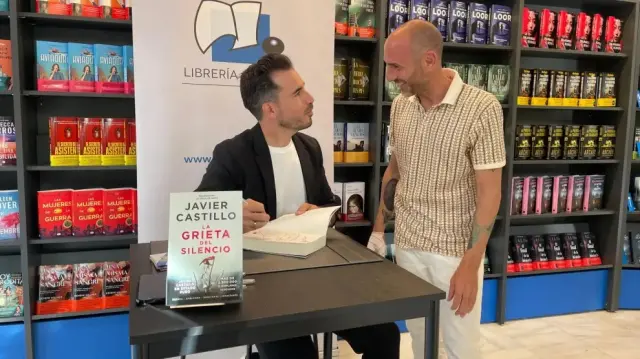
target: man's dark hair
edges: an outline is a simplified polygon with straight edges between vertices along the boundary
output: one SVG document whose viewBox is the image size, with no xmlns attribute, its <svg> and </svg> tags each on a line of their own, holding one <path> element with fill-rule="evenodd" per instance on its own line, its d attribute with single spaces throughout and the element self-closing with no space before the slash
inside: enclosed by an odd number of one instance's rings
<svg viewBox="0 0 640 359">
<path fill-rule="evenodd" d="M 243 104 L 259 121 L 262 116 L 262 105 L 268 101 L 274 101 L 277 93 L 278 87 L 273 81 L 271 76 L 274 72 L 288 70 L 293 68 L 292 62 L 287 56 L 280 54 L 266 54 L 255 63 L 249 66 L 240 76 L 240 90 Z"/>
</svg>

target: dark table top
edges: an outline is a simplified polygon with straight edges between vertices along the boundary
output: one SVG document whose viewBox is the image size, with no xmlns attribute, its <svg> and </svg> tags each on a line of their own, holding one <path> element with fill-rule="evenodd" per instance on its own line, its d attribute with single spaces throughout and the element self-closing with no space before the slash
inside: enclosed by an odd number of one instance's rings
<svg viewBox="0 0 640 359">
<path fill-rule="evenodd" d="M 368 256 L 367 249 L 359 244 L 355 247 L 347 245 L 348 251 L 358 264 L 247 275 L 248 279 L 253 278 L 257 281 L 245 289 L 244 300 L 241 304 L 212 307 L 190 308 L 171 310 L 164 306 L 136 307 L 135 300 L 140 275 L 154 273 L 149 254 L 166 252 L 167 241 L 132 245 L 130 250 L 131 272 L 131 300 L 129 326 L 131 344 L 148 344 L 167 345 L 172 341 L 179 343 L 183 338 L 212 335 L 207 341 L 207 350 L 211 350 L 281 339 L 302 335 L 332 331 L 426 316 L 433 302 L 445 298 L 444 292 L 387 260 L 364 263 L 356 261 Z"/>
</svg>

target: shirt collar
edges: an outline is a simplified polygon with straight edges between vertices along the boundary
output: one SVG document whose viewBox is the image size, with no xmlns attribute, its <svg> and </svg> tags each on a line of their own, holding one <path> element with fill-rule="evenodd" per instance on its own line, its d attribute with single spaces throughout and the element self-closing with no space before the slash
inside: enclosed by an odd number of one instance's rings
<svg viewBox="0 0 640 359">
<path fill-rule="evenodd" d="M 443 99 L 439 104 L 432 106 L 435 107 L 444 104 L 455 105 L 460 94 L 462 92 L 464 83 L 459 75 L 456 70 L 446 68 L 443 69 L 448 77 L 453 78 L 448 90 Z M 416 103 L 420 103 L 416 95 L 412 95 L 410 99 L 411 101 Z"/>
</svg>

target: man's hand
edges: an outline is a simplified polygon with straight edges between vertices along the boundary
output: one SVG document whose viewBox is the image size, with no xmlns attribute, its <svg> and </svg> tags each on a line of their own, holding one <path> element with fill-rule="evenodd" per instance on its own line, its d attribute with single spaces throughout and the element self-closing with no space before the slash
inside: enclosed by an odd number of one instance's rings
<svg viewBox="0 0 640 359">
<path fill-rule="evenodd" d="M 246 199 L 243 208 L 243 233 L 245 233 L 262 227 L 268 223 L 270 219 L 269 215 L 265 211 L 264 206 L 262 203 L 255 201 L 251 199 Z"/>
<path fill-rule="evenodd" d="M 367 248 L 383 257 L 387 256 L 386 255 L 386 248 L 387 250 L 386 244 L 384 240 L 384 233 L 380 232 L 372 232 L 367 245 Z"/>
<path fill-rule="evenodd" d="M 316 209 L 320 208 L 318 206 L 307 203 L 303 203 L 298 209 L 296 212 L 296 215 L 300 215 L 310 210 Z"/>
<path fill-rule="evenodd" d="M 482 261 L 483 257 L 478 255 L 473 249 L 467 251 L 450 281 L 449 294 L 447 300 L 452 302 L 451 310 L 454 310 L 456 315 L 463 317 L 467 314 L 472 311 L 476 301 L 478 292 L 478 276 L 479 267 Z"/>
</svg>

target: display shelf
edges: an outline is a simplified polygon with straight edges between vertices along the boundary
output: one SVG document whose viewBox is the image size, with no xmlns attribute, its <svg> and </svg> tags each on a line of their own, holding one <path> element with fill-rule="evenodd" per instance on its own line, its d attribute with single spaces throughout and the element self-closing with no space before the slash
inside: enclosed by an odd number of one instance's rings
<svg viewBox="0 0 640 359">
<path fill-rule="evenodd" d="M 23 323 L 24 321 L 24 317 L 9 317 L 5 318 L 0 318 L 0 325 L 4 324 L 17 323 Z"/>
<path fill-rule="evenodd" d="M 100 235 L 85 237 L 63 237 L 44 239 L 36 238 L 38 239 L 29 239 L 28 244 L 43 245 L 61 244 L 96 243 L 108 243 L 131 244 L 137 243 L 137 234 L 124 234 L 122 235 L 112 235 L 108 236 L 104 235 Z"/>
<path fill-rule="evenodd" d="M 78 171 L 136 171 L 136 166 L 55 166 L 37 165 L 35 166 L 27 166 L 27 171 L 40 172 L 55 172 Z"/>
<path fill-rule="evenodd" d="M 92 316 L 104 315 L 121 314 L 129 312 L 129 308 L 113 308 L 115 309 L 94 310 L 90 311 L 72 312 L 51 314 L 41 315 L 34 315 L 32 320 L 37 321 L 43 320 L 62 319 L 83 317 Z"/>
<path fill-rule="evenodd" d="M 367 220 L 363 220 L 359 221 L 336 221 L 335 226 L 337 228 L 345 228 L 364 227 L 368 227 L 372 225 L 371 221 Z"/>
<path fill-rule="evenodd" d="M 20 239 L 12 239 L 8 240 L 0 240 L 0 248 L 5 247 L 5 248 L 14 247 L 18 247 L 20 243 L 19 240 Z"/>
<path fill-rule="evenodd" d="M 640 269 L 640 264 L 623 264 L 622 267 L 624 269 Z"/>
<path fill-rule="evenodd" d="M 0 166 L 0 172 L 16 172 L 18 168 L 16 167 L 18 166 Z"/>
<path fill-rule="evenodd" d="M 57 15 L 26 12 L 19 12 L 18 17 L 33 24 L 60 27 L 73 27 L 83 29 L 119 29 L 131 31 L 132 25 L 132 21 L 128 20 L 105 19 L 63 15 Z"/>
<path fill-rule="evenodd" d="M 341 162 L 343 163 L 334 163 L 334 167 L 370 167 L 374 166 L 374 163 L 370 162 L 354 163 L 347 163 Z"/>
<path fill-rule="evenodd" d="M 557 111 L 608 111 L 615 112 L 624 111 L 624 108 L 620 107 L 580 107 L 550 106 L 544 106 L 522 105 L 518 105 L 517 108 L 520 109 L 538 110 Z"/>
<path fill-rule="evenodd" d="M 589 51 L 567 50 L 536 48 L 527 48 L 523 47 L 520 52 L 524 56 L 551 58 L 562 59 L 584 59 L 595 58 L 608 60 L 625 59 L 629 56 L 625 53 L 617 53 L 595 52 Z"/>
<path fill-rule="evenodd" d="M 0 90 L 0 96 L 11 96 L 13 95 L 13 91 L 5 90 Z"/>
<path fill-rule="evenodd" d="M 493 273 L 485 273 L 484 275 L 484 279 L 490 279 L 501 278 L 502 276 L 501 274 Z"/>
<path fill-rule="evenodd" d="M 613 268 L 613 265 L 607 264 L 591 266 L 565 268 L 546 270 L 540 270 L 524 272 L 511 272 L 507 273 L 507 277 L 516 277 L 523 276 L 540 275 L 553 274 L 575 272 L 591 271 L 594 270 L 609 269 Z"/>
<path fill-rule="evenodd" d="M 633 212 L 628 212 L 627 215 L 627 220 L 630 221 L 635 222 L 640 221 L 640 211 L 637 211 Z"/>
<path fill-rule="evenodd" d="M 335 37 L 335 41 L 341 43 L 376 43 L 378 42 L 378 38 L 365 38 L 348 36 L 344 36 L 336 35 Z"/>
<path fill-rule="evenodd" d="M 82 92 L 51 92 L 28 90 L 30 91 L 23 91 L 23 96 L 38 97 L 62 97 L 95 98 L 124 99 L 134 99 L 134 95 L 130 94 L 114 93 L 104 93 Z"/>
<path fill-rule="evenodd" d="M 375 101 L 371 101 L 353 100 L 334 100 L 334 105 L 345 106 L 375 106 Z"/>
<path fill-rule="evenodd" d="M 517 160 L 513 161 L 513 166 L 518 165 L 522 166 L 531 165 L 570 165 L 577 164 L 581 165 L 592 164 L 615 164 L 620 163 L 620 160 L 612 159 L 594 159 L 592 160 Z"/>
<path fill-rule="evenodd" d="M 586 212 L 582 211 L 576 212 L 550 213 L 541 214 L 519 215 L 511 215 L 510 217 L 511 221 L 538 220 L 550 219 L 559 218 L 569 218 L 586 217 L 607 216 L 615 214 L 615 211 L 609 210 L 597 210 L 593 211 L 588 211 Z"/>
<path fill-rule="evenodd" d="M 0 11 L 0 21 L 4 21 L 9 20 L 9 12 L 5 11 Z"/>
<path fill-rule="evenodd" d="M 454 52 L 458 51 L 473 52 L 510 52 L 514 50 L 513 46 L 501 46 L 497 45 L 477 44 L 461 43 L 445 42 L 443 45 L 444 51 Z"/>
</svg>

